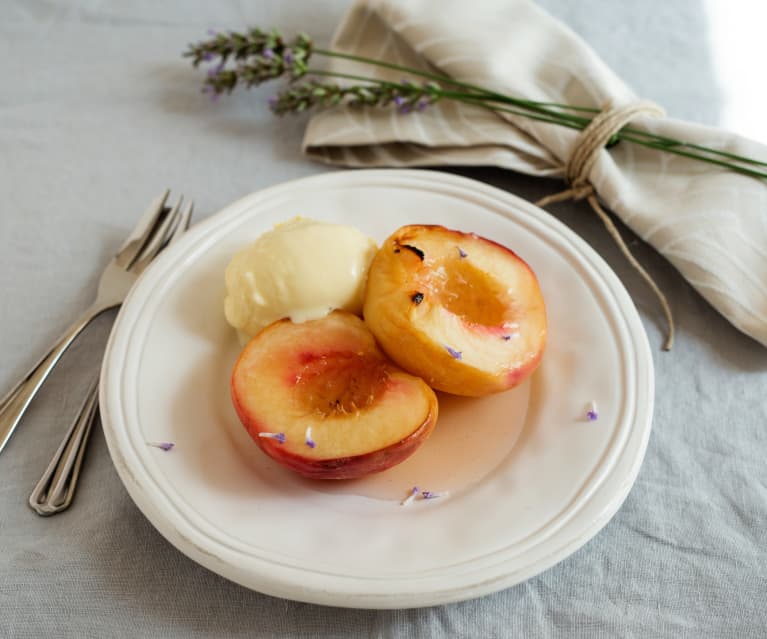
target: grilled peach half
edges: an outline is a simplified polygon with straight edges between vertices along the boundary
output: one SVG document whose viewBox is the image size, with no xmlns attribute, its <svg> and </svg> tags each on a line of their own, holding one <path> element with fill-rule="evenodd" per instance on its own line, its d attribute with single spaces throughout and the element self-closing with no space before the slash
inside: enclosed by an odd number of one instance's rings
<svg viewBox="0 0 767 639">
<path fill-rule="evenodd" d="M 372 334 L 359 317 L 343 311 L 335 311 L 324 318 L 297 324 L 288 319 L 277 321 L 259 332 L 245 347 L 234 367 L 231 382 L 232 399 L 240 421 L 265 453 L 281 464 L 309 478 L 322 479 L 351 479 L 383 471 L 403 461 L 416 451 L 432 431 L 437 420 L 438 406 L 434 391 L 421 379 L 403 371 L 386 357 L 378 347 Z"/>
<path fill-rule="evenodd" d="M 399 228 L 382 244 L 369 269 L 363 312 L 365 321 L 387 355 L 402 368 L 422 378 L 435 389 L 462 396 L 481 396 L 506 390 L 516 386 L 534 371 L 541 360 L 545 348 L 547 325 L 544 301 L 536 276 L 526 262 L 508 248 L 477 235 L 448 229 L 441 226 L 411 225 Z"/>
</svg>

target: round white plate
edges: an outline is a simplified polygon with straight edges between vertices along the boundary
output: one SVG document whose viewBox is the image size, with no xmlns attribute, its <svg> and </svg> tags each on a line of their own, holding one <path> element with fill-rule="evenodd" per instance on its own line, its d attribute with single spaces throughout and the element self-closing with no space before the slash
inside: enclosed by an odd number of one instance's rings
<svg viewBox="0 0 767 639">
<path fill-rule="evenodd" d="M 286 183 L 245 197 L 195 227 L 156 261 L 128 296 L 111 336 L 100 383 L 103 426 L 114 465 L 132 498 L 160 533 L 190 558 L 225 577 L 259 591 L 284 598 L 345 607 L 394 608 L 426 606 L 477 597 L 522 582 L 568 556 L 596 534 L 619 508 L 638 474 L 650 433 L 654 390 L 652 362 L 646 335 L 627 292 L 600 257 L 572 232 L 545 212 L 510 194 L 462 177 L 430 171 L 368 170 L 333 173 Z M 445 400 L 434 436 L 403 466 L 362 482 L 334 484 L 304 480 L 273 464 L 246 437 L 230 404 L 228 383 L 239 344 L 223 318 L 223 272 L 232 254 L 263 232 L 296 215 L 354 225 L 380 242 L 402 224 L 435 223 L 489 237 L 515 250 L 536 271 L 548 306 L 549 338 L 543 362 L 526 386 L 482 400 Z M 438 491 L 449 485 L 449 497 L 398 504 L 413 484 Z M 584 415 L 591 399 L 598 404 L 599 420 L 589 422 Z M 169 453 L 147 444 L 158 440 L 176 443 Z"/>
</svg>

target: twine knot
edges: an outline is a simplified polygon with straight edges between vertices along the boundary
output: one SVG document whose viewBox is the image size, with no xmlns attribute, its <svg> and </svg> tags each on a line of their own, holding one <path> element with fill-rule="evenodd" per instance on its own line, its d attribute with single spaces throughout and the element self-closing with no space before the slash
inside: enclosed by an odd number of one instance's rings
<svg viewBox="0 0 767 639">
<path fill-rule="evenodd" d="M 566 190 L 545 197 L 536 202 L 537 206 L 544 207 L 549 204 L 566 200 L 579 200 L 586 199 L 600 218 L 622 252 L 632 266 L 648 284 L 658 298 L 667 320 L 669 330 L 662 349 L 670 350 L 673 344 L 674 334 L 674 326 L 673 317 L 666 297 L 651 277 L 631 253 L 607 212 L 602 208 L 589 177 L 602 149 L 610 142 L 619 131 L 638 115 L 662 116 L 664 112 L 659 106 L 647 101 L 641 101 L 618 107 L 610 106 L 603 109 L 580 133 L 576 139 L 564 169 L 565 179 L 569 186 Z"/>
</svg>

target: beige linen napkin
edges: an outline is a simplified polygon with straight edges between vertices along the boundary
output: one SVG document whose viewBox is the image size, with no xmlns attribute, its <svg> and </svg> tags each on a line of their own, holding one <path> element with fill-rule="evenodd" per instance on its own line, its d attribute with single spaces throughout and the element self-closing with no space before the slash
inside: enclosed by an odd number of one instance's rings
<svg viewBox="0 0 767 639">
<path fill-rule="evenodd" d="M 484 0 L 481 5 L 463 0 L 357 0 L 343 21 L 334 39 L 333 49 L 431 70 L 496 91 L 528 99 L 594 107 L 628 104 L 639 99 L 576 34 L 528 0 Z M 712 305 L 740 330 L 767 346 L 767 183 L 708 164 L 623 142 L 608 151 L 602 150 L 588 177 L 602 201 L 632 229 L 665 256 Z M 494 113 L 482 108 L 443 100 L 423 111 L 402 116 L 395 109 L 334 107 L 312 117 L 304 139 L 305 152 L 313 159 L 350 166 L 493 165 L 536 176 L 561 176 L 579 131 L 514 115 Z M 632 127 L 766 161 L 767 147 L 727 132 L 669 118 L 656 119 L 640 116 L 632 120 Z M 403 74 L 334 59 L 331 69 L 399 80 Z"/>
</svg>

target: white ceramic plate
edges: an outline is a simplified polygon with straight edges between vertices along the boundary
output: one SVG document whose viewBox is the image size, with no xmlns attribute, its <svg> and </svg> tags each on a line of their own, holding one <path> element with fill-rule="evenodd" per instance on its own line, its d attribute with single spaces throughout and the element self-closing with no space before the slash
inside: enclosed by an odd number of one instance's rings
<svg viewBox="0 0 767 639">
<path fill-rule="evenodd" d="M 156 528 L 182 552 L 209 569 L 255 590 L 290 599 L 346 607 L 395 608 L 426 606 L 477 597 L 522 582 L 568 556 L 599 531 L 622 504 L 638 473 L 650 432 L 654 390 L 652 363 L 646 336 L 635 309 L 620 282 L 593 250 L 554 218 L 521 199 L 477 182 L 437 172 L 375 170 L 338 172 L 287 183 L 248 196 L 194 227 L 146 272 L 125 302 L 109 342 L 101 383 L 102 420 L 112 460 L 131 497 Z M 222 315 L 223 271 L 232 253 L 275 224 L 297 215 L 355 225 L 379 241 L 407 223 L 436 223 L 486 236 L 515 249 L 537 272 L 547 304 L 550 335 L 543 363 L 527 384 L 508 393 L 481 400 L 444 400 L 434 436 L 406 464 L 369 480 L 331 485 L 303 480 L 264 457 L 246 437 L 230 405 L 228 383 L 238 344 Z M 448 497 L 401 506 L 399 501 L 414 483 L 431 490 L 451 489 Z M 598 403 L 599 419 L 590 423 L 584 415 L 590 399 Z M 167 453 L 146 443 L 172 440 L 176 447 Z"/>
</svg>

